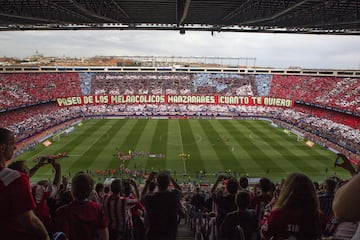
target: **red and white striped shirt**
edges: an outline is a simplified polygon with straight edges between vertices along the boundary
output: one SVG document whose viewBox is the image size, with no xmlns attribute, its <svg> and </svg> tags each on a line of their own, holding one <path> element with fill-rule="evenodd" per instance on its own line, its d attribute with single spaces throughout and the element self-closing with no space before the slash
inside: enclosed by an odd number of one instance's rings
<svg viewBox="0 0 360 240">
<path fill-rule="evenodd" d="M 121 232 L 125 231 L 124 230 L 125 222 L 130 221 L 131 221 L 131 213 L 130 209 L 136 205 L 138 201 L 137 199 L 130 199 L 132 198 L 116 195 L 109 195 L 111 196 L 106 196 L 104 199 L 103 206 L 108 223 L 109 229 L 114 230 Z"/>
</svg>

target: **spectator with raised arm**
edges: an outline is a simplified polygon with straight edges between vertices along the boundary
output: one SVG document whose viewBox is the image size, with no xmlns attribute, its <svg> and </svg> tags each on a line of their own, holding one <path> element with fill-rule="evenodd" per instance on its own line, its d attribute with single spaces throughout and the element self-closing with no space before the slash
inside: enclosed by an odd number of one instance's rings
<svg viewBox="0 0 360 240">
<path fill-rule="evenodd" d="M 40 168 L 49 163 L 53 168 L 55 173 L 53 182 L 51 183 L 47 180 L 41 180 L 39 181 L 31 187 L 32 194 L 36 204 L 36 209 L 35 207 L 34 212 L 43 223 L 46 227 L 51 236 L 51 234 L 53 231 L 53 223 L 51 219 L 49 203 L 51 204 L 51 207 L 55 207 L 56 197 L 58 190 L 60 186 L 61 178 L 61 168 L 60 164 L 54 160 L 44 156 L 39 158 L 39 162 L 35 166 L 29 170 L 25 162 L 21 160 L 13 162 L 8 166 L 9 168 L 20 171 L 26 174 L 31 178 Z"/>
<path fill-rule="evenodd" d="M 342 153 L 338 153 L 337 155 L 337 159 L 335 163 L 335 166 L 338 166 L 343 168 L 349 172 L 352 176 L 356 174 L 360 171 L 360 161 L 354 166 L 350 161 L 348 157 L 347 157 Z"/>
<path fill-rule="evenodd" d="M 237 208 L 235 200 L 235 197 L 239 187 L 239 183 L 238 182 L 235 178 L 223 176 L 224 175 L 220 175 L 217 179 L 211 190 L 212 197 L 214 202 L 216 206 L 216 224 L 218 228 L 222 223 L 227 213 L 231 212 L 236 210 Z M 217 194 L 216 190 L 218 186 L 220 183 L 224 183 L 226 186 L 226 192 L 222 194 Z"/>
<path fill-rule="evenodd" d="M 105 196 L 103 204 L 104 211 L 109 224 L 109 240 L 119 240 L 126 239 L 126 235 L 125 231 L 128 231 L 128 227 L 129 221 L 132 217 L 130 209 L 135 206 L 138 202 L 137 198 L 132 199 L 128 197 L 123 195 L 123 184 L 121 179 L 114 179 L 111 184 L 111 195 Z"/>
<path fill-rule="evenodd" d="M 140 197 L 138 187 L 134 179 L 123 179 L 122 183 L 123 183 L 122 189 L 123 188 L 122 194 L 125 199 L 129 203 L 133 202 L 129 209 L 127 223 L 128 221 L 127 228 L 127 235 L 132 235 L 134 239 L 135 240 L 142 240 L 144 237 L 144 226 L 142 218 L 144 213 L 144 207 L 140 200 Z"/>
<path fill-rule="evenodd" d="M 335 217 L 340 221 L 353 222 L 358 222 L 357 229 L 352 239 L 360 239 L 360 209 L 359 205 L 360 199 L 360 183 L 359 164 L 354 168 L 344 155 L 339 155 L 345 161 L 342 163 L 338 163 L 339 166 L 345 166 L 344 168 L 348 170 L 353 176 L 350 181 L 346 183 L 338 189 L 335 195 L 333 203 L 333 209 Z"/>
<path fill-rule="evenodd" d="M 146 240 L 175 240 L 177 235 L 177 228 L 178 212 L 180 201 L 182 194 L 180 186 L 176 182 L 167 172 L 163 172 L 158 175 L 156 179 L 158 191 L 153 194 L 147 194 L 147 191 L 143 192 L 144 196 L 143 200 L 145 208 L 146 213 L 147 223 L 145 227 L 146 230 L 145 237 Z M 149 182 L 153 181 L 155 174 L 150 174 L 147 181 Z M 170 183 L 173 185 L 174 189 L 172 190 L 169 189 Z"/>
<path fill-rule="evenodd" d="M 1 214 L 0 223 L 1 240 L 11 240 L 34 239 L 48 240 L 49 237 L 45 227 L 38 217 L 33 212 L 36 206 L 30 191 L 29 177 L 23 173 L 6 167 L 6 162 L 12 159 L 15 148 L 15 138 L 12 132 L 8 129 L 0 128 L 0 210 Z"/>
</svg>

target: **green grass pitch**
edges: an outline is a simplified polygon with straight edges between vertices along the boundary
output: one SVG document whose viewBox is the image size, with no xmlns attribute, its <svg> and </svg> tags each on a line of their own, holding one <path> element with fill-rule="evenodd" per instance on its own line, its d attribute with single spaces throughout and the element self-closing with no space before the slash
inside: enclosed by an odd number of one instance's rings
<svg viewBox="0 0 360 240">
<path fill-rule="evenodd" d="M 121 162 L 115 155 L 117 149 L 124 153 L 145 151 L 151 154 L 165 154 L 164 158 L 138 156 L 124 163 L 130 169 L 137 168 L 149 172 L 153 170 L 168 170 L 176 174 L 177 181 L 198 180 L 197 172 L 202 171 L 207 175 L 202 181 L 213 182 L 217 174 L 223 171 L 227 171 L 236 176 L 247 175 L 251 177 L 268 177 L 276 182 L 293 172 L 303 172 L 316 181 L 321 181 L 330 176 L 348 177 L 347 173 L 333 166 L 336 154 L 315 144 L 312 148 L 308 146 L 303 142 L 297 141 L 297 137 L 293 134 L 288 135 L 280 128 L 273 127 L 269 121 L 243 120 L 186 120 L 178 119 L 174 120 L 158 119 L 109 119 L 107 120 L 89 120 L 77 125 L 75 131 L 66 136 L 62 135 L 59 141 L 53 141 L 52 145 L 46 147 L 41 144 L 19 156 L 17 159 L 27 160 L 29 168 L 36 164 L 30 159 L 38 156 L 55 154 L 59 152 L 67 152 L 70 157 L 57 160 L 61 163 L 63 175 L 72 175 L 76 172 L 90 170 L 94 172 L 98 169 L 118 169 Z M 50 166 L 43 166 L 31 180 L 35 181 L 41 179 L 52 179 L 53 174 Z M 181 153 L 190 154 L 189 158 L 180 157 Z M 103 181 L 103 177 L 95 176 L 96 181 Z"/>
</svg>

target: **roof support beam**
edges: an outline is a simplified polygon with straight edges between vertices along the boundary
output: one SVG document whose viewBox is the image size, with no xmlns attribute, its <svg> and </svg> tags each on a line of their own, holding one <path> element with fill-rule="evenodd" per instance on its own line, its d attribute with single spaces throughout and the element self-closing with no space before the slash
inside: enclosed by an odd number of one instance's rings
<svg viewBox="0 0 360 240">
<path fill-rule="evenodd" d="M 304 4 L 310 0 L 304 0 L 300 2 L 295 4 L 290 7 L 283 10 L 284 11 L 279 12 L 273 16 L 256 19 L 247 21 L 244 21 L 236 24 L 240 25 L 245 25 L 250 24 L 267 21 L 273 20 L 283 15 L 284 15 L 290 11 Z"/>
<path fill-rule="evenodd" d="M 239 14 L 245 5 L 252 2 L 251 0 L 247 0 L 247 1 L 243 3 L 238 7 L 232 11 L 227 14 L 227 15 L 222 18 L 223 21 L 228 21 L 230 20 Z"/>
<path fill-rule="evenodd" d="M 105 16 L 99 15 L 91 11 L 90 11 L 82 6 L 78 1 L 74 0 L 67 0 L 70 2 L 73 4 L 74 4 L 74 6 L 87 15 L 92 17 L 95 18 L 107 21 L 108 22 L 117 22 L 117 20 L 109 18 Z"/>
<path fill-rule="evenodd" d="M 121 13 L 122 15 L 128 19 L 132 19 L 130 17 L 126 12 L 116 1 L 112 0 L 110 0 L 116 7 Z"/>
<path fill-rule="evenodd" d="M 177 24 L 178 26 L 183 24 L 188 14 L 188 11 L 190 6 L 191 0 L 177 0 Z M 181 18 L 178 17 L 181 16 Z"/>
<path fill-rule="evenodd" d="M 88 21 L 89 19 L 83 15 L 79 14 L 64 7 L 51 1 L 47 1 L 45 5 L 50 5 L 48 6 L 54 10 L 59 11 L 66 14 L 74 17 L 79 19 L 83 19 L 84 21 Z"/>
<path fill-rule="evenodd" d="M 35 21 L 40 21 L 46 23 L 53 23 L 64 24 L 68 24 L 67 22 L 63 22 L 58 20 L 47 19 L 41 18 L 36 17 L 24 16 L 9 14 L 1 12 L 0 11 L 0 16 L 8 17 L 13 18 L 28 20 Z"/>
</svg>

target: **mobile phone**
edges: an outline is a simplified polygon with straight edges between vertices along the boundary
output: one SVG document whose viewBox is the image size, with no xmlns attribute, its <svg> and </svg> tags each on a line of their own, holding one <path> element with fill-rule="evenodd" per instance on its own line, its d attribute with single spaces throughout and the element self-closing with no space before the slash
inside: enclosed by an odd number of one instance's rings
<svg viewBox="0 0 360 240">
<path fill-rule="evenodd" d="M 52 158 L 47 157 L 47 163 L 50 164 L 54 162 L 55 160 L 56 159 Z"/>
</svg>

